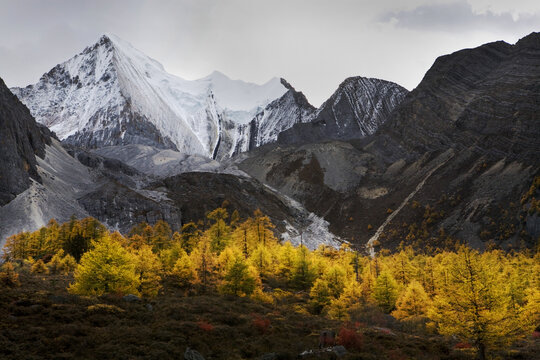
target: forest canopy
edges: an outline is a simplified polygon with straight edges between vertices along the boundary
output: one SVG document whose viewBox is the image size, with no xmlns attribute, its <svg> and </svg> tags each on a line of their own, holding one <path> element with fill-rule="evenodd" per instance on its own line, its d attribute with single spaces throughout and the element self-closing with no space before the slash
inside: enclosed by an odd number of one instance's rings
<svg viewBox="0 0 540 360">
<path fill-rule="evenodd" d="M 205 222 L 184 224 L 179 232 L 174 232 L 166 222 L 158 221 L 153 225 L 142 223 L 135 226 L 125 235 L 110 231 L 95 218 L 72 219 L 62 225 L 51 219 L 48 225 L 34 232 L 25 232 L 9 237 L 4 248 L 4 264 L 0 279 L 6 286 L 18 286 L 13 264 L 20 261 L 32 264 L 32 272 L 62 272 L 74 276 L 69 291 L 75 294 L 94 296 L 105 294 L 131 294 L 151 298 L 159 295 L 165 280 L 184 290 L 186 294 L 215 292 L 254 299 L 268 303 L 277 302 L 286 292 L 305 292 L 309 299 L 303 311 L 347 322 L 366 309 L 376 307 L 382 313 L 390 314 L 411 329 L 456 336 L 475 347 L 480 357 L 485 359 L 487 351 L 506 347 L 514 341 L 530 334 L 540 323 L 540 255 L 538 251 L 506 252 L 501 250 L 477 251 L 461 244 L 453 250 L 437 250 L 429 254 L 404 246 L 393 253 L 383 251 L 373 258 L 362 254 L 344 243 L 339 249 L 322 246 L 312 251 L 303 246 L 295 247 L 288 242 L 282 243 L 275 235 L 274 226 L 268 217 L 258 210 L 246 219 L 241 219 L 236 211 L 230 213 L 226 207 L 220 207 L 208 213 Z"/>
</svg>

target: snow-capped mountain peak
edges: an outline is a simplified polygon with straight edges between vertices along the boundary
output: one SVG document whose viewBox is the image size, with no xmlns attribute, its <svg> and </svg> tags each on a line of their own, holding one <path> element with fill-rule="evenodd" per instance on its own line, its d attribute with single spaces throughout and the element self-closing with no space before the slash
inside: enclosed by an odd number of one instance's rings
<svg viewBox="0 0 540 360">
<path fill-rule="evenodd" d="M 228 132 L 246 124 L 270 103 L 285 94 L 287 90 L 278 79 L 273 79 L 262 85 L 253 84 L 238 80 L 232 80 L 222 73 L 215 72 L 201 79 L 187 80 L 166 72 L 161 64 L 138 50 L 129 43 L 112 34 L 105 34 L 94 44 L 86 48 L 82 52 L 44 74 L 37 84 L 22 88 L 13 88 L 13 92 L 27 105 L 37 121 L 50 127 L 62 140 L 88 148 L 135 143 L 175 149 L 188 154 L 211 156 L 215 153 L 225 127 L 221 123 L 228 122 Z"/>
</svg>

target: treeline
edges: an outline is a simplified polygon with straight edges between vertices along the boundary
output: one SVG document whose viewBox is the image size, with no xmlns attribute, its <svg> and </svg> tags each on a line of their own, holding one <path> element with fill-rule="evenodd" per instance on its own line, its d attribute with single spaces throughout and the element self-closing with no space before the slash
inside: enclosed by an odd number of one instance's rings
<svg viewBox="0 0 540 360">
<path fill-rule="evenodd" d="M 275 237 L 271 220 L 257 209 L 250 218 L 240 219 L 236 211 L 230 214 L 224 206 L 209 212 L 204 222 L 184 224 L 180 232 L 173 232 L 167 223 L 159 221 L 153 226 L 143 223 L 136 226 L 125 236 L 108 230 L 95 219 L 72 220 L 61 225 L 52 220 L 47 226 L 33 233 L 22 233 L 9 238 L 4 249 L 4 257 L 6 261 L 23 260 L 31 263 L 34 272 L 61 271 L 69 272 L 74 269 L 74 280 L 68 291 L 83 295 L 100 295 L 105 293 L 132 294 L 150 297 L 158 295 L 165 281 L 170 282 L 190 293 L 214 291 L 237 296 L 249 296 L 256 300 L 272 303 L 300 294 L 305 294 L 307 300 L 302 311 L 308 311 L 344 321 L 355 320 L 367 309 L 376 307 L 413 329 L 459 336 L 477 348 L 481 358 L 487 349 L 503 347 L 532 332 L 540 323 L 540 254 L 529 252 L 506 253 L 497 249 L 480 253 L 462 245 L 454 251 L 440 251 L 430 255 L 416 252 L 408 246 L 393 254 L 383 251 L 373 258 L 364 256 L 345 245 L 339 250 L 322 246 L 313 252 L 303 246 L 295 247 L 288 242 L 283 244 Z"/>
</svg>

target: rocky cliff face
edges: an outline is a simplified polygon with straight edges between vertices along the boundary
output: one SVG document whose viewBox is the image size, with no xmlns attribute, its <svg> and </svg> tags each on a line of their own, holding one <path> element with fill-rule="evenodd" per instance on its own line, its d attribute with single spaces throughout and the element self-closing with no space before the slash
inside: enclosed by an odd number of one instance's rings
<svg viewBox="0 0 540 360">
<path fill-rule="evenodd" d="M 45 144 L 50 143 L 50 133 L 46 128 L 37 125 L 27 108 L 10 91 L 0 78 L 0 127 L 1 131 L 0 146 L 0 206 L 4 205 L 13 199 L 30 186 L 31 179 L 41 182 L 37 169 L 36 155 L 43 158 L 45 154 Z"/>
<path fill-rule="evenodd" d="M 444 149 L 451 147 L 463 148 L 474 146 L 478 152 L 496 157 L 508 157 L 529 162 L 536 162 L 540 156 L 540 130 L 538 112 L 540 100 L 540 59 L 540 33 L 533 33 L 512 45 L 501 41 L 484 45 L 477 48 L 464 50 L 438 58 L 417 88 L 408 95 L 388 123 L 384 132 L 409 149 L 419 152 Z"/>
<path fill-rule="evenodd" d="M 394 108 L 401 103 L 408 91 L 395 83 L 377 79 L 358 77 L 353 77 L 345 80 L 336 91 L 315 113 L 309 123 L 296 125 L 290 129 L 281 133 L 277 139 L 281 144 L 304 143 L 330 139 L 350 139 L 362 137 L 374 134 L 379 127 L 385 122 Z"/>
<path fill-rule="evenodd" d="M 407 95 L 401 104 L 390 113 L 388 119 L 374 135 L 356 140 L 314 143 L 297 146 L 290 145 L 261 149 L 240 160 L 239 168 L 302 202 L 307 208 L 330 222 L 330 230 L 360 246 L 376 240 L 386 247 L 395 247 L 402 242 L 420 247 L 445 246 L 459 239 L 481 249 L 489 241 L 504 247 L 525 245 L 533 247 L 537 234 L 535 216 L 530 214 L 530 200 L 521 201 L 540 172 L 540 82 L 540 34 L 533 33 L 514 45 L 498 42 L 444 56 L 437 60 L 417 88 Z"/>
</svg>

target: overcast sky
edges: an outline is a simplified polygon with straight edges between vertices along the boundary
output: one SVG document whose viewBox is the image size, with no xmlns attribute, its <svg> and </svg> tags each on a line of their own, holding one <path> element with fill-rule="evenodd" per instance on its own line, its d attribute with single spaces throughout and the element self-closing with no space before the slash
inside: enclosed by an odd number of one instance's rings
<svg viewBox="0 0 540 360">
<path fill-rule="evenodd" d="M 0 75 L 9 86 L 24 86 L 37 82 L 40 76 L 55 65 L 68 59 L 96 41 L 104 32 L 114 33 L 163 64 L 167 71 L 187 79 L 196 79 L 218 70 L 235 79 L 262 83 L 275 76 L 286 78 L 296 89 L 304 92 L 311 103 L 317 106 L 327 99 L 345 78 L 358 75 L 394 81 L 409 89 L 414 88 L 438 56 L 498 40 L 513 43 L 533 31 L 540 31 L 540 0 L 371 0 L 265 0 L 98 0 L 90 1 L 68 0 L 0 0 Z"/>
</svg>

